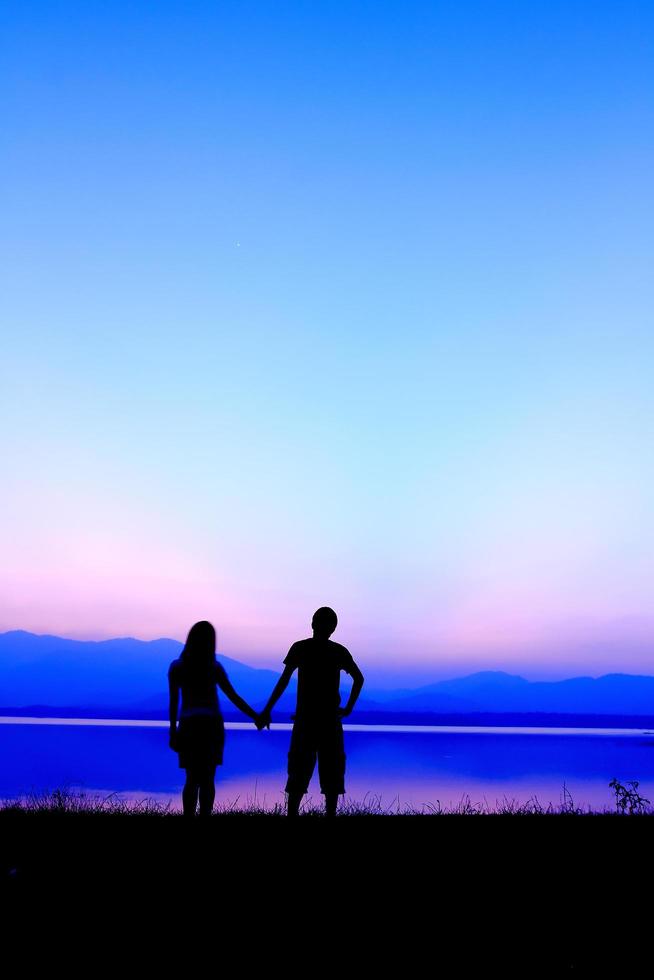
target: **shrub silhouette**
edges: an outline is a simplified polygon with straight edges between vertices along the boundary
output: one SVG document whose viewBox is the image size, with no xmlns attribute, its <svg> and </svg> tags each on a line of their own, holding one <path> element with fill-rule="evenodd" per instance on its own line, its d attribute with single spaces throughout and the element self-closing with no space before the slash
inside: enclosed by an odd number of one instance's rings
<svg viewBox="0 0 654 980">
<path fill-rule="evenodd" d="M 609 787 L 613 789 L 616 799 L 616 807 L 618 812 L 622 814 L 641 814 L 646 812 L 649 800 L 638 793 L 639 781 L 627 781 L 626 785 L 621 784 L 615 777 L 609 782 Z"/>
</svg>

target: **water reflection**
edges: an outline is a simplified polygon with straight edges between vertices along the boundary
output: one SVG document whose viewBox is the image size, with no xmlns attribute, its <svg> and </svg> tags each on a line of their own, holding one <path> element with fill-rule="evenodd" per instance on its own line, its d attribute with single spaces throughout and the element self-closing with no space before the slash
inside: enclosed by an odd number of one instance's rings
<svg viewBox="0 0 654 980">
<path fill-rule="evenodd" d="M 524 802 L 535 796 L 542 804 L 560 804 L 564 783 L 577 805 L 605 808 L 614 805 L 608 781 L 639 779 L 643 794 L 654 801 L 654 737 L 641 733 L 610 732 L 601 734 L 515 733 L 440 730 L 429 732 L 347 732 L 347 795 L 351 800 L 377 799 L 383 808 L 456 806 L 464 796 L 491 806 L 506 799 Z M 0 777 L 0 796 L 7 798 L 64 787 L 140 800 L 147 797 L 179 807 L 183 774 L 167 744 L 166 730 L 159 726 L 137 727 L 4 724 L 0 726 L 0 752 L 4 761 Z M 218 770 L 217 801 L 223 804 L 272 806 L 283 802 L 288 731 L 259 732 L 240 729 L 228 731 L 224 766 Z M 320 797 L 316 778 L 310 789 L 316 803 Z"/>
</svg>

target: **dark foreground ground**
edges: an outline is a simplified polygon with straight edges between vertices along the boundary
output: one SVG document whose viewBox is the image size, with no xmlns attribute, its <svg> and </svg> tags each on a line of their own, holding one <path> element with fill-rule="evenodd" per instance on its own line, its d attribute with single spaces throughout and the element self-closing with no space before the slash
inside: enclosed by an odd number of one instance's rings
<svg viewBox="0 0 654 980">
<path fill-rule="evenodd" d="M 498 972 L 504 976 L 617 975 L 648 976 L 653 961 L 653 816 L 456 816 L 344 816 L 330 822 L 319 816 L 303 816 L 293 823 L 274 815 L 223 814 L 189 825 L 178 815 L 30 812 L 0 810 L 0 843 L 5 961 L 12 955 L 25 970 L 45 957 L 53 972 L 77 975 L 108 967 L 112 972 L 221 973 L 228 969 L 244 975 L 380 975 L 473 976 Z"/>
</svg>

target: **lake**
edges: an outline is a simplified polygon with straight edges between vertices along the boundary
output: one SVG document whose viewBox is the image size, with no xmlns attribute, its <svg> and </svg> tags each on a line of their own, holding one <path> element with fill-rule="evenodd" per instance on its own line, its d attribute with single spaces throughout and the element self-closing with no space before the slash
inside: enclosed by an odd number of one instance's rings
<svg viewBox="0 0 654 980">
<path fill-rule="evenodd" d="M 492 807 L 506 799 L 524 803 L 535 796 L 543 804 L 561 804 L 564 784 L 576 804 L 601 809 L 615 804 L 608 782 L 615 777 L 621 782 L 640 780 L 640 791 L 654 802 L 654 735 L 640 730 L 432 728 L 346 725 L 346 800 L 377 802 L 390 811 L 406 807 L 455 806 L 465 797 Z M 180 808 L 184 773 L 167 743 L 167 723 L 77 719 L 26 719 L 0 718 L 0 798 L 5 799 L 62 788 L 135 801 L 148 798 Z M 279 725 L 260 733 L 247 724 L 226 723 L 225 765 L 217 773 L 217 803 L 242 806 L 252 802 L 268 807 L 283 802 L 290 725 Z M 321 800 L 316 774 L 309 793 L 314 803 Z"/>
</svg>

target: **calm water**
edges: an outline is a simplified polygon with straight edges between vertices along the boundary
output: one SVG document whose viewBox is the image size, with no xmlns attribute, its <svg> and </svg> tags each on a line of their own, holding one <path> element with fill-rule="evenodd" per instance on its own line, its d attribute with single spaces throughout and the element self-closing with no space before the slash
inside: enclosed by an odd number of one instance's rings
<svg viewBox="0 0 654 980">
<path fill-rule="evenodd" d="M 464 796 L 493 806 L 504 798 L 524 802 L 535 796 L 543 803 L 560 803 L 564 782 L 576 803 L 601 808 L 614 805 L 608 781 L 639 779 L 641 791 L 654 802 L 654 736 L 641 731 L 466 729 L 405 729 L 347 730 L 347 798 L 359 801 L 379 797 L 382 807 L 441 805 L 456 805 Z M 7 719 L 0 723 L 0 798 L 13 798 L 33 791 L 40 792 L 64 787 L 104 795 L 115 793 L 127 800 L 155 799 L 179 807 L 184 773 L 177 766 L 177 756 L 168 748 L 165 722 L 139 723 L 20 723 Z M 248 726 L 228 725 L 224 766 L 218 770 L 217 800 L 224 803 L 272 805 L 282 801 L 289 734 L 287 725 L 259 733 Z M 320 797 L 316 777 L 310 791 L 315 803 Z"/>
</svg>

